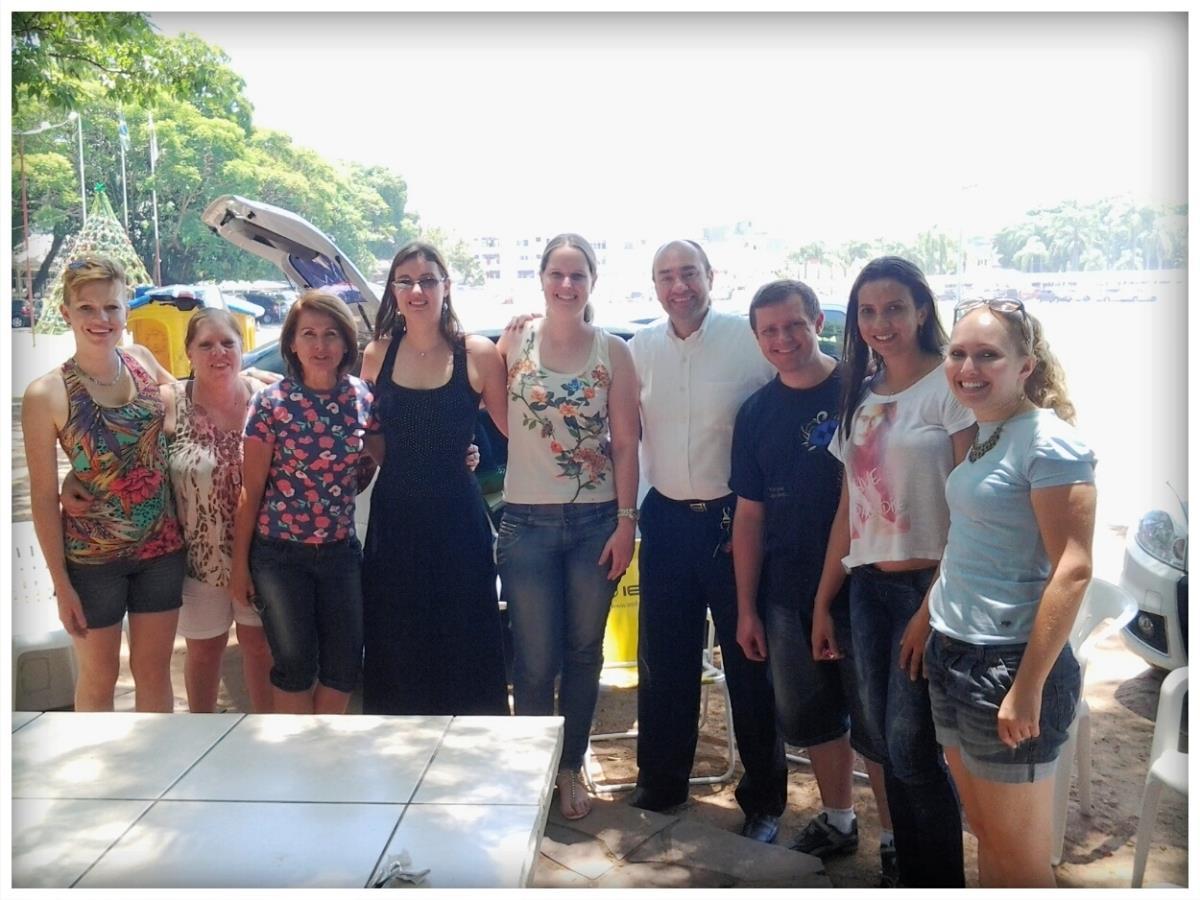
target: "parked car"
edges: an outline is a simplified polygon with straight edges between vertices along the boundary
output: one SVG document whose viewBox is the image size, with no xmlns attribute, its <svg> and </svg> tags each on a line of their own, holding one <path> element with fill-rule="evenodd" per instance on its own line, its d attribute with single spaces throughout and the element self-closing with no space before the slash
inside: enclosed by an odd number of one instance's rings
<svg viewBox="0 0 1200 900">
<path fill-rule="evenodd" d="M 1136 600 L 1139 612 L 1123 631 L 1124 640 L 1130 650 L 1155 667 L 1170 670 L 1188 665 L 1187 506 L 1181 501 L 1182 520 L 1161 509 L 1147 512 L 1127 535 L 1120 583 Z"/>
<path fill-rule="evenodd" d="M 30 304 L 24 300 L 12 299 L 12 328 L 32 327 L 32 310 Z"/>
<path fill-rule="evenodd" d="M 258 321 L 265 325 L 276 325 L 282 323 L 291 304 L 295 298 L 294 292 L 290 291 L 285 292 L 275 291 L 247 290 L 238 292 L 245 300 L 261 308 L 263 312 Z"/>
</svg>

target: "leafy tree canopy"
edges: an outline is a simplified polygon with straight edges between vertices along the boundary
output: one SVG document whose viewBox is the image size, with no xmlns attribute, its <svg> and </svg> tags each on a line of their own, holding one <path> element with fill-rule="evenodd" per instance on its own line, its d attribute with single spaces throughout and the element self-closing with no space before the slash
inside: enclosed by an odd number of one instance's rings
<svg viewBox="0 0 1200 900">
<path fill-rule="evenodd" d="M 228 65 L 227 55 L 191 34 L 167 39 L 157 34 L 144 13 L 64 12 L 16 12 L 12 14 L 12 105 L 16 122 L 29 104 L 38 101 L 56 114 L 79 109 L 88 101 L 103 97 L 117 102 L 143 105 L 169 97 L 189 101 L 208 114 L 233 119 L 248 133 L 252 109 L 244 94 L 244 82 Z"/>
</svg>

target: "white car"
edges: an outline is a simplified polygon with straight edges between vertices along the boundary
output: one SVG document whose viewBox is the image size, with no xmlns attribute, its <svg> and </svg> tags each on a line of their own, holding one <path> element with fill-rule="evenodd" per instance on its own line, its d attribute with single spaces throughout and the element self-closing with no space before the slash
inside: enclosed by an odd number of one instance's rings
<svg viewBox="0 0 1200 900">
<path fill-rule="evenodd" d="M 1150 511 L 1128 532 L 1120 584 L 1136 599 L 1139 612 L 1122 632 L 1129 649 L 1155 667 L 1171 670 L 1187 665 L 1187 506 L 1182 504 L 1183 520 L 1161 510 Z"/>
</svg>

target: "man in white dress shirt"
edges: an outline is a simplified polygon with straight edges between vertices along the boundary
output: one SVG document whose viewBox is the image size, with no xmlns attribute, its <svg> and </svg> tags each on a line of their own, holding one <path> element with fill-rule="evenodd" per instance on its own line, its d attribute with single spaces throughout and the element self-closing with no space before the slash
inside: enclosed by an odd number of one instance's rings
<svg viewBox="0 0 1200 900">
<path fill-rule="evenodd" d="M 706 607 L 711 610 L 722 652 L 739 754 L 746 770 L 735 793 L 746 818 L 741 834 L 768 843 L 774 840 L 786 801 L 786 763 L 783 746 L 775 727 L 774 701 L 765 663 L 748 661 L 736 641 L 737 605 L 729 535 L 736 500 L 729 487 L 732 432 L 737 411 L 748 396 L 768 381 L 775 372 L 762 356 L 746 319 L 711 309 L 712 269 L 702 248 L 693 241 L 672 241 L 656 251 L 652 273 L 657 295 L 669 319 L 636 333 L 629 344 L 640 381 L 642 471 L 651 487 L 641 509 L 638 720 L 638 785 L 629 803 L 640 808 L 661 811 L 686 803 L 698 732 L 701 659 Z"/>
</svg>

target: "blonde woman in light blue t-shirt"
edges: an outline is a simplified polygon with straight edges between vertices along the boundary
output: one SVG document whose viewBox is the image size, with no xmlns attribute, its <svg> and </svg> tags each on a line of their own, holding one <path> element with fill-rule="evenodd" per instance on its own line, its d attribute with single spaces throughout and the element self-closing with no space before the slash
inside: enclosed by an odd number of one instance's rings
<svg viewBox="0 0 1200 900">
<path fill-rule="evenodd" d="M 1051 865 L 1054 771 L 1078 702 L 1081 675 L 1067 640 L 1091 576 L 1095 511 L 1094 456 L 1069 424 L 1075 412 L 1066 395 L 1061 370 L 1043 338 L 1040 325 L 1016 300 L 960 304 L 944 370 L 953 393 L 975 414 L 980 428 L 965 461 L 952 472 L 945 486 L 951 525 L 940 574 L 928 600 L 933 630 L 924 656 L 935 726 L 971 829 L 978 841 L 979 882 L 982 887 L 1054 887 Z"/>
</svg>

